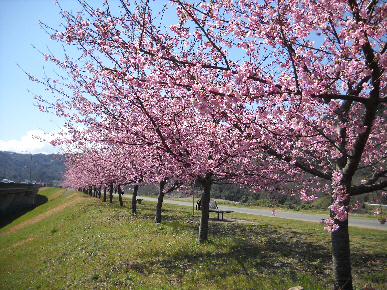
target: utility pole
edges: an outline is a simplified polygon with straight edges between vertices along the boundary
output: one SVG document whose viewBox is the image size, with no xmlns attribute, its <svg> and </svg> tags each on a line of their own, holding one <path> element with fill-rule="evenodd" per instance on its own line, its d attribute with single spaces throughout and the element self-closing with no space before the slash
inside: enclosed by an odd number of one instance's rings
<svg viewBox="0 0 387 290">
<path fill-rule="evenodd" d="M 32 153 L 27 151 L 21 151 L 27 153 L 28 154 L 29 152 L 30 156 L 30 167 L 29 165 L 30 171 L 29 182 L 32 182 L 31 178 L 32 174 L 31 173 L 32 159 Z"/>
<path fill-rule="evenodd" d="M 31 171 L 32 157 L 32 153 L 30 153 L 30 180 L 29 178 L 30 182 L 32 182 L 31 175 Z"/>
</svg>

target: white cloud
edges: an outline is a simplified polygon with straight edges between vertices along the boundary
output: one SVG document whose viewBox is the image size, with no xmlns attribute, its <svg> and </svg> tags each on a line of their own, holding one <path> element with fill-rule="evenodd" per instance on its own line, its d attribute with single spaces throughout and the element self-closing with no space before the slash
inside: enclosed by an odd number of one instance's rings
<svg viewBox="0 0 387 290">
<path fill-rule="evenodd" d="M 40 130 L 27 131 L 27 135 L 21 137 L 21 140 L 16 140 L 4 141 L 0 140 L 0 151 L 10 151 L 18 153 L 25 153 L 38 154 L 36 153 L 50 154 L 57 153 L 59 149 L 55 147 L 48 142 L 54 139 L 53 134 L 47 134 Z M 49 140 L 47 141 L 42 141 L 41 139 Z"/>
</svg>

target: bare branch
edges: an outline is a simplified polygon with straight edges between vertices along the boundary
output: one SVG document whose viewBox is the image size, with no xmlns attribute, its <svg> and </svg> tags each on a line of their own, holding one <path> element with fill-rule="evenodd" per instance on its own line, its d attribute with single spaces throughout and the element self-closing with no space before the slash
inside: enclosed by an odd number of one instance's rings
<svg viewBox="0 0 387 290">
<path fill-rule="evenodd" d="M 324 100 L 327 103 L 331 100 L 335 99 L 342 100 L 350 101 L 355 102 L 359 102 L 365 104 L 367 104 L 369 100 L 370 99 L 359 97 L 354 95 L 350 95 L 332 94 L 324 94 L 314 95 L 314 94 L 310 96 L 314 98 L 320 98 Z"/>
<path fill-rule="evenodd" d="M 326 180 L 331 180 L 332 177 L 331 174 L 322 172 L 323 171 L 318 170 L 315 168 L 311 168 L 310 165 L 305 164 L 298 161 L 295 161 L 294 166 L 302 170 L 315 176 L 320 177 Z M 293 161 L 294 161 L 292 157 L 282 154 L 279 153 L 273 149 L 268 146 L 262 146 L 262 147 L 268 154 L 276 157 L 280 160 L 281 160 L 285 161 L 289 163 Z"/>
<path fill-rule="evenodd" d="M 213 47 L 222 55 L 223 59 L 224 60 L 228 70 L 230 67 L 228 60 L 226 56 L 220 48 L 216 45 L 212 39 L 205 30 L 204 28 L 194 16 L 186 9 L 185 5 L 182 5 L 180 1 L 179 2 L 179 3 L 184 10 L 190 17 L 200 29 L 204 34 Z"/>
<path fill-rule="evenodd" d="M 385 180 L 378 183 L 370 185 L 362 184 L 363 185 L 352 186 L 350 190 L 352 196 L 360 195 L 361 194 L 373 192 L 379 190 L 383 190 L 387 188 L 387 180 Z"/>
</svg>

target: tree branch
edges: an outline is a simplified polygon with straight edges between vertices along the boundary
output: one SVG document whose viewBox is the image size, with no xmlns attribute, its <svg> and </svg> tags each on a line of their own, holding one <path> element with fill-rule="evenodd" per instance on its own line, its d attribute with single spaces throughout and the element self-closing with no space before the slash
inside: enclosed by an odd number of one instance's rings
<svg viewBox="0 0 387 290">
<path fill-rule="evenodd" d="M 315 176 L 320 177 L 327 180 L 331 180 L 331 174 L 322 172 L 321 171 L 314 168 L 312 168 L 308 165 L 302 163 L 298 161 L 295 161 L 294 166 L 302 170 Z M 271 148 L 267 146 L 262 146 L 262 147 L 268 154 L 276 157 L 280 160 L 287 161 L 285 162 L 289 163 L 295 160 L 291 157 L 283 154 L 281 154 Z"/>
<path fill-rule="evenodd" d="M 317 95 L 313 94 L 310 96 L 313 98 L 319 98 L 323 99 L 326 103 L 334 99 L 342 100 L 355 102 L 359 102 L 365 104 L 367 104 L 369 100 L 369 99 L 356 96 L 357 95 L 348 95 L 334 94 L 330 94 L 324 93 L 326 94 L 321 94 Z"/>
<path fill-rule="evenodd" d="M 368 181 L 363 184 L 365 185 L 370 185 L 375 184 L 375 183 L 379 178 L 384 177 L 387 172 L 387 170 L 383 170 L 385 171 L 378 172 L 374 172 L 374 173 L 371 179 L 367 180 Z"/>
<path fill-rule="evenodd" d="M 350 190 L 351 196 L 354 196 L 366 193 L 374 192 L 374 191 L 386 189 L 387 187 L 387 180 L 385 180 L 378 183 L 370 185 L 362 184 L 363 185 L 352 186 Z"/>
</svg>

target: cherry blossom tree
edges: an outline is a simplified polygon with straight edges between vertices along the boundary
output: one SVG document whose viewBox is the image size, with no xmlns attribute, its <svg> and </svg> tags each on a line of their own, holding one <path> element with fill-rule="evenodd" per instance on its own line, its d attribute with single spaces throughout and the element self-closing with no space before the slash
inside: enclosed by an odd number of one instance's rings
<svg viewBox="0 0 387 290">
<path fill-rule="evenodd" d="M 136 47 L 143 57 L 162 63 L 169 62 L 168 71 L 164 70 L 159 74 L 168 85 L 187 88 L 187 95 L 199 101 L 198 107 L 237 128 L 245 140 L 249 140 L 257 147 L 256 156 L 271 161 L 267 171 L 270 180 L 277 179 L 279 170 L 294 180 L 297 175 L 302 176 L 299 191 L 302 198 L 306 200 L 315 198 L 318 191 L 330 194 L 334 200 L 331 209 L 331 217 L 325 221 L 326 229 L 332 233 L 332 249 L 336 289 L 352 289 L 348 227 L 348 213 L 350 209 L 350 197 L 373 191 L 383 190 L 387 186 L 385 162 L 386 154 L 386 121 L 383 113 L 386 100 L 383 90 L 386 84 L 386 3 L 346 1 L 328 2 L 307 1 L 302 3 L 289 1 L 263 3 L 248 1 L 217 1 L 213 4 L 203 3 L 197 5 L 180 1 L 171 1 L 176 4 L 179 23 L 170 27 L 175 36 L 169 38 L 155 33 L 156 29 L 144 21 L 139 23 L 139 41 Z M 239 48 L 245 58 L 241 61 L 226 49 Z M 367 176 L 362 183 L 355 183 L 356 175 Z M 265 180 L 259 178 L 256 183 L 265 184 Z M 148 77 L 155 79 L 156 72 Z"/>
<path fill-rule="evenodd" d="M 65 179 L 64 186 L 68 185 L 83 188 L 93 188 L 109 187 L 110 195 L 110 202 L 112 203 L 113 190 L 114 186 L 118 191 L 120 205 L 123 206 L 121 185 L 133 184 L 138 185 L 144 178 L 145 174 L 144 169 L 150 169 L 142 165 L 145 161 L 140 157 L 144 156 L 135 152 L 135 148 L 130 148 L 130 151 L 124 151 L 128 149 L 121 145 L 120 147 L 110 145 L 106 148 L 106 144 L 99 143 L 94 149 L 84 147 L 81 153 L 73 154 L 66 154 L 66 171 L 64 175 Z M 131 210 L 135 214 L 135 208 Z M 106 201 L 106 195 L 103 200 Z M 88 138 L 84 136 L 83 138 Z M 78 145 L 78 150 L 80 149 Z"/>
<path fill-rule="evenodd" d="M 43 112 L 50 107 L 69 120 L 68 124 L 83 123 L 92 131 L 114 123 L 115 132 L 121 131 L 122 137 L 131 136 L 129 140 L 142 143 L 162 154 L 175 169 L 175 176 L 194 177 L 203 184 L 208 200 L 213 176 L 225 176 L 225 171 L 239 182 L 253 183 L 258 187 L 288 193 L 290 181 L 294 191 L 307 201 L 323 194 L 332 196 L 331 217 L 325 220 L 325 227 L 331 234 L 335 289 L 352 289 L 348 227 L 348 213 L 351 209 L 351 198 L 362 193 L 384 190 L 387 186 L 386 171 L 386 122 L 384 113 L 387 57 L 386 49 L 387 6 L 385 1 L 334 0 L 330 1 L 284 1 L 220 0 L 194 3 L 178 0 L 169 1 L 176 9 L 177 22 L 163 28 L 165 10 L 158 14 L 152 11 L 152 0 L 134 7 L 127 1 L 121 0 L 122 15 L 113 16 L 107 2 L 104 9 L 93 9 L 83 2 L 84 10 L 76 15 L 63 11 L 65 22 L 61 31 L 42 26 L 52 34 L 52 38 L 70 44 L 76 44 L 80 51 L 80 57 L 60 60 L 49 54 L 44 57 L 68 72 L 69 81 L 44 79 L 48 89 L 60 93 L 63 97 L 50 104 L 39 98 Z M 116 144 L 123 141 L 114 134 Z M 226 164 L 231 156 L 239 158 Z"/>
</svg>

